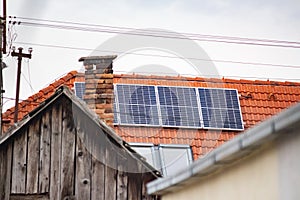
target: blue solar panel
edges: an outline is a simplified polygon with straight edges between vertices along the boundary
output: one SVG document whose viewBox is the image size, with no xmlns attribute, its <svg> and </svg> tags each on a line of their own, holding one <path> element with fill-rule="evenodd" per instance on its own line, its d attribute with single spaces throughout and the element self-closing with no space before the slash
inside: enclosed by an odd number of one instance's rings
<svg viewBox="0 0 300 200">
<path fill-rule="evenodd" d="M 199 113 L 195 88 L 171 87 L 166 87 L 158 86 L 157 88 L 158 92 L 160 107 L 162 122 L 162 126 L 175 126 L 196 127 L 201 127 Z"/>
<path fill-rule="evenodd" d="M 159 125 L 158 111 L 155 92 L 155 86 L 129 85 L 116 85 L 116 92 L 118 100 L 119 111 L 120 121 L 121 124 L 129 124 L 150 125 Z"/>
<path fill-rule="evenodd" d="M 81 99 L 83 99 L 85 91 L 85 82 L 74 82 L 75 95 Z"/>
<path fill-rule="evenodd" d="M 239 130 L 243 130 L 242 116 L 241 115 L 239 102 L 237 92 L 236 90 L 228 89 L 220 89 L 198 88 L 199 93 L 203 123 L 204 127 L 207 128 L 230 129 Z"/>
</svg>

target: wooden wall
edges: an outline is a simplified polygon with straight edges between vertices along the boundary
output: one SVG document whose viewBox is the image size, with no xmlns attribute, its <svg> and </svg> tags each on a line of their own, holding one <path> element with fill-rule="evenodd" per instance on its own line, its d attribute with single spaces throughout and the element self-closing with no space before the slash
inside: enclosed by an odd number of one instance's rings
<svg viewBox="0 0 300 200">
<path fill-rule="evenodd" d="M 0 199 L 56 199 L 71 200 L 75 199 L 82 200 L 113 200 L 156 199 L 155 197 L 147 196 L 145 184 L 154 179 L 153 175 L 145 170 L 141 164 L 134 159 L 112 139 L 78 108 L 73 106 L 68 99 L 61 99 L 60 104 L 55 104 L 30 121 L 28 126 L 17 132 L 17 134 L 0 147 Z"/>
</svg>

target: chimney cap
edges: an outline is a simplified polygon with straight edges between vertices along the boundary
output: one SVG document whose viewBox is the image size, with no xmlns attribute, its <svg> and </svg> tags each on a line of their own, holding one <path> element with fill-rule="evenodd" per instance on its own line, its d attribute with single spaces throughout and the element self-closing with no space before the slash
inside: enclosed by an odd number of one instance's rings
<svg viewBox="0 0 300 200">
<path fill-rule="evenodd" d="M 118 56 L 116 55 L 109 55 L 105 56 L 95 56 L 81 57 L 79 60 L 79 62 L 85 61 L 89 61 L 96 60 L 94 61 L 99 60 L 112 60 L 116 58 Z"/>
</svg>

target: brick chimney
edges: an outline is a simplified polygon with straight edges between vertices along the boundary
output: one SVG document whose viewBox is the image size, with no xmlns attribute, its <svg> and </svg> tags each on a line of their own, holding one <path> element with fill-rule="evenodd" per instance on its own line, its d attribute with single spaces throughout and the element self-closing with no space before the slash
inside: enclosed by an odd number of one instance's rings
<svg viewBox="0 0 300 200">
<path fill-rule="evenodd" d="M 99 56 L 83 57 L 78 60 L 83 62 L 85 69 L 85 92 L 84 99 L 88 106 L 91 110 L 95 111 L 95 113 L 99 115 L 100 119 L 113 128 L 114 111 L 113 113 L 113 100 L 114 96 L 113 87 L 113 71 L 112 66 L 113 68 L 112 62 L 117 56 L 114 55 L 110 56 Z"/>
</svg>

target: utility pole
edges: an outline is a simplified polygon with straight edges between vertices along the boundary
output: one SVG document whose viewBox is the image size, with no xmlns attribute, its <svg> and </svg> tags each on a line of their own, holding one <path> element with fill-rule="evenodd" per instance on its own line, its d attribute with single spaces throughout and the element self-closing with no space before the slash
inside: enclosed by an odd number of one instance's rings
<svg viewBox="0 0 300 200">
<path fill-rule="evenodd" d="M 3 82 L 3 76 L 2 72 L 3 68 L 3 61 L 2 56 L 3 58 L 2 38 L 2 34 L 3 30 L 1 25 L 0 32 L 0 40 L 1 46 L 0 44 L 1 49 L 0 54 L 0 136 L 2 136 L 2 110 L 3 102 L 2 98 Z M 2 26 L 2 19 L 0 19 L 0 22 Z"/>
<path fill-rule="evenodd" d="M 15 105 L 14 120 L 15 124 L 18 120 L 18 104 L 19 100 L 20 82 L 21 69 L 22 61 L 22 57 L 31 59 L 32 55 L 31 56 L 32 50 L 32 48 L 29 48 L 28 50 L 29 54 L 23 53 L 22 54 L 23 48 L 21 47 L 18 48 L 19 52 L 18 53 L 14 51 L 16 50 L 13 47 L 13 52 L 11 54 L 12 57 L 18 57 L 18 62 L 17 77 L 16 94 Z"/>
<path fill-rule="evenodd" d="M 2 5 L 3 12 L 3 16 L 0 16 L 0 44 L 1 42 L 0 47 L 0 137 L 2 134 L 2 114 L 3 100 L 2 95 L 4 91 L 3 88 L 3 75 L 2 71 L 4 67 L 3 64 L 3 54 L 6 54 L 6 0 L 3 0 Z"/>
<path fill-rule="evenodd" d="M 3 17 L 3 23 L 1 20 L 1 25 L 3 28 L 1 35 L 1 38 L 3 35 L 3 38 L 1 42 L 2 46 L 2 50 L 3 54 L 6 54 L 6 27 L 7 23 L 6 22 L 7 13 L 6 9 L 7 11 L 6 6 L 6 0 L 3 0 L 3 14 L 2 19 Z"/>
</svg>

